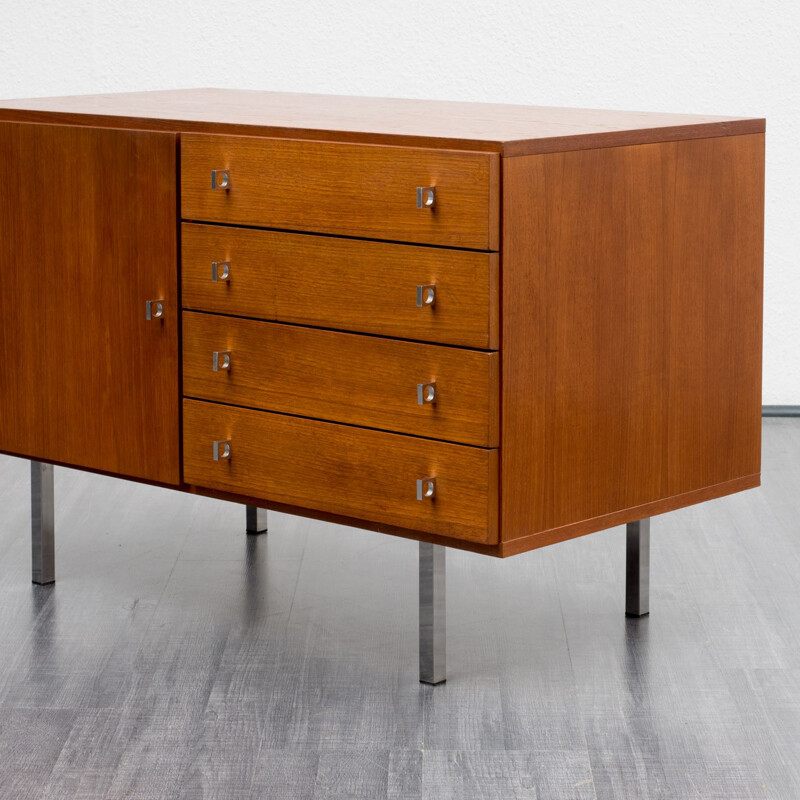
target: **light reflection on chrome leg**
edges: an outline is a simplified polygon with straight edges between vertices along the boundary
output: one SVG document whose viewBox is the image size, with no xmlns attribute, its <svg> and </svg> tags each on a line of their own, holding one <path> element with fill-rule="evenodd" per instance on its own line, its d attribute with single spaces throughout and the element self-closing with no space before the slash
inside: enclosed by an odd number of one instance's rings
<svg viewBox="0 0 800 800">
<path fill-rule="evenodd" d="M 253 506 L 246 505 L 246 530 L 247 534 L 257 534 L 266 533 L 268 529 L 267 520 L 267 510 Z"/>
<path fill-rule="evenodd" d="M 420 682 L 437 684 L 446 681 L 446 584 L 445 577 L 446 551 L 445 547 L 424 542 L 419 542 L 419 650 Z"/>
<path fill-rule="evenodd" d="M 639 521 L 627 523 L 626 534 L 626 616 L 641 616 L 649 614 L 649 580 L 650 518 L 645 518 Z"/>
<path fill-rule="evenodd" d="M 31 460 L 31 510 L 32 532 L 32 581 L 37 584 L 49 584 L 55 582 L 54 550 L 54 465 Z"/>
<path fill-rule="evenodd" d="M 247 626 L 257 625 L 259 619 L 270 614 L 270 609 L 267 600 L 269 561 L 267 557 L 269 545 L 269 537 L 262 537 L 254 535 L 249 535 L 244 538 L 245 549 L 242 612 L 243 610 L 243 624 Z"/>
</svg>

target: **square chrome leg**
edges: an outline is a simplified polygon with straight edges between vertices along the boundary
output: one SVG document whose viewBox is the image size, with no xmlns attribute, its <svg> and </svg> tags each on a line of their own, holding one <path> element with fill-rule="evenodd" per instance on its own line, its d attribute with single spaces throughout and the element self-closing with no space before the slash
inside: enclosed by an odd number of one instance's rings
<svg viewBox="0 0 800 800">
<path fill-rule="evenodd" d="M 626 561 L 626 616 L 641 616 L 649 614 L 649 571 L 650 519 L 646 518 L 641 520 L 627 524 Z"/>
<path fill-rule="evenodd" d="M 419 651 L 420 681 L 429 684 L 437 684 L 446 681 L 446 583 L 445 578 L 446 548 L 442 546 L 419 542 Z"/>
<path fill-rule="evenodd" d="M 49 584 L 55 582 L 54 551 L 54 469 L 53 465 L 31 460 L 31 508 L 32 530 L 32 581 L 37 584 Z"/>
<path fill-rule="evenodd" d="M 266 533 L 268 529 L 267 520 L 267 509 L 264 509 L 248 505 L 246 508 L 246 530 L 247 534 L 259 534 Z"/>
</svg>

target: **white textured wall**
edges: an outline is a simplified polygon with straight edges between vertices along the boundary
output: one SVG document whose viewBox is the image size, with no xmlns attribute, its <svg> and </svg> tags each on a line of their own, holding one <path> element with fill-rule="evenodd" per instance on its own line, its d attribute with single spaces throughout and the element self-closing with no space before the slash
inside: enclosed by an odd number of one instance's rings
<svg viewBox="0 0 800 800">
<path fill-rule="evenodd" d="M 184 0 L 0 0 L 0 98 L 204 86 L 665 111 L 767 116 L 766 266 L 764 403 L 800 405 L 800 273 L 800 5 L 797 1 L 731 0 L 724 2 L 629 0 L 625 1 L 529 2 L 522 0 L 312 0 L 230 0 L 195 2 Z"/>
</svg>

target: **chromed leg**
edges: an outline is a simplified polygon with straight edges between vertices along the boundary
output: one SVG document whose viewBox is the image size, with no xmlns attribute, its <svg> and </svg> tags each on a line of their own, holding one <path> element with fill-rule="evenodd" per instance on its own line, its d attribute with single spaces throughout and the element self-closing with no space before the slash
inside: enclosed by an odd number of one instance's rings
<svg viewBox="0 0 800 800">
<path fill-rule="evenodd" d="M 446 550 L 443 546 L 419 542 L 419 649 L 420 681 L 429 684 L 437 684 L 446 681 L 446 584 L 445 580 Z"/>
<path fill-rule="evenodd" d="M 54 469 L 52 465 L 31 460 L 31 500 L 32 534 L 32 581 L 37 584 L 48 584 L 55 582 L 54 551 Z"/>
<path fill-rule="evenodd" d="M 650 534 L 650 519 L 647 518 L 627 524 L 626 565 L 626 616 L 641 616 L 649 614 L 649 564 Z"/>
<path fill-rule="evenodd" d="M 247 534 L 257 534 L 266 533 L 268 529 L 267 520 L 267 510 L 253 506 L 248 505 L 246 508 L 246 530 Z"/>
</svg>

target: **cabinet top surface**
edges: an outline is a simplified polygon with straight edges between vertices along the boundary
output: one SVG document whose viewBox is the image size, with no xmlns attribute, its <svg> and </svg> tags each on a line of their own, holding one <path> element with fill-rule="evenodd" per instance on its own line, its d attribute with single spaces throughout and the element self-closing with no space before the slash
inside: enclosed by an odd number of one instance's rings
<svg viewBox="0 0 800 800">
<path fill-rule="evenodd" d="M 339 96 L 205 88 L 0 101 L 0 120 L 189 132 L 200 132 L 430 147 L 498 152 L 506 156 L 764 132 L 765 119 L 459 102 Z"/>
</svg>

